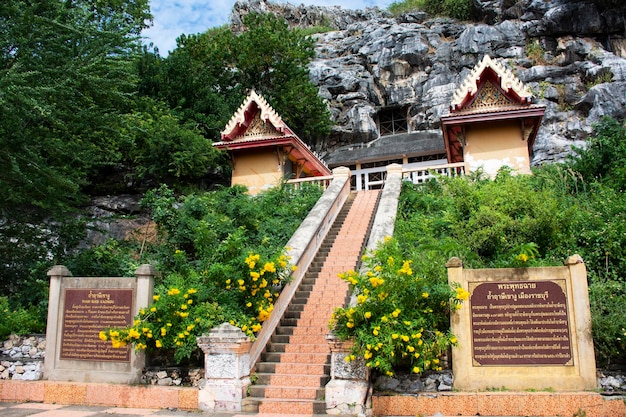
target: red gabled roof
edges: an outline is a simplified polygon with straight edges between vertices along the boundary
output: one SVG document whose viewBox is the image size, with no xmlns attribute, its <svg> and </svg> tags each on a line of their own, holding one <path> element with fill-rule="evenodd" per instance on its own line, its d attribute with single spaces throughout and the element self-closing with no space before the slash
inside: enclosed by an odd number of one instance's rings
<svg viewBox="0 0 626 417">
<path fill-rule="evenodd" d="M 330 175 L 331 172 L 324 162 L 290 129 L 264 98 L 252 90 L 227 125 L 225 129 L 221 134 L 222 141 L 213 144 L 219 149 L 230 151 L 246 150 L 273 147 L 281 147 L 289 159 L 298 164 L 303 166 L 305 171 L 314 176 Z"/>
<path fill-rule="evenodd" d="M 519 120 L 523 135 L 523 139 L 527 141 L 530 156 L 537 132 L 545 111 L 545 106 L 531 105 L 533 97 L 529 89 L 509 70 L 499 62 L 485 55 L 481 61 L 475 66 L 454 94 L 450 109 L 450 114 L 441 117 L 443 134 L 449 163 L 463 162 L 464 128 L 469 124 L 508 120 Z"/>
</svg>

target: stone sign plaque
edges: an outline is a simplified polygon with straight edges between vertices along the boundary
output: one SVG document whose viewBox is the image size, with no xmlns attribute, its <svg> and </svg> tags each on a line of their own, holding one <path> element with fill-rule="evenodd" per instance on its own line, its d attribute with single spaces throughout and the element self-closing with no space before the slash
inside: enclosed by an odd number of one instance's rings
<svg viewBox="0 0 626 417">
<path fill-rule="evenodd" d="M 100 361 L 130 362 L 130 348 L 113 348 L 110 341 L 101 341 L 98 336 L 101 330 L 113 327 L 125 327 L 132 323 L 132 316 L 134 293 L 133 289 L 65 289 L 64 294 L 65 298 L 60 350 L 60 359 L 69 360 Z"/>
<path fill-rule="evenodd" d="M 495 365 L 499 366 L 522 365 L 572 365 L 572 355 L 564 280 L 562 281 L 529 281 L 470 283 L 471 292 L 470 305 L 471 331 L 473 348 L 472 353 L 475 366 Z"/>
</svg>

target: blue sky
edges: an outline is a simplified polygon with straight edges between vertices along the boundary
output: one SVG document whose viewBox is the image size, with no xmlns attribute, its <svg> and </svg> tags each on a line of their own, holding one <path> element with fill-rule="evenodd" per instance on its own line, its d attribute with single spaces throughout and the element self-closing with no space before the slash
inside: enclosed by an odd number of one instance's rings
<svg viewBox="0 0 626 417">
<path fill-rule="evenodd" d="M 183 34 L 194 34 L 206 31 L 207 29 L 220 26 L 229 22 L 229 17 L 236 0 L 150 0 L 151 11 L 154 17 L 153 26 L 143 32 L 146 44 L 151 42 L 158 47 L 161 56 L 165 56 L 176 47 L 176 38 Z M 338 5 L 346 9 L 360 9 L 377 6 L 384 10 L 394 0 L 301 0 L 287 2 L 296 5 L 303 4 L 307 5 L 328 6 Z M 287 3 L 286 1 L 272 0 L 277 3 Z"/>
</svg>

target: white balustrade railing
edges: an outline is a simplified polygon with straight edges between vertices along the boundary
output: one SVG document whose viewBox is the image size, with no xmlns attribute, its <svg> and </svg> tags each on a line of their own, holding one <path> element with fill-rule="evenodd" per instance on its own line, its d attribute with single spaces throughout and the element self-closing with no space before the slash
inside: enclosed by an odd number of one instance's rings
<svg viewBox="0 0 626 417">
<path fill-rule="evenodd" d="M 460 163 L 431 165 L 405 166 L 402 171 L 402 179 L 405 181 L 410 181 L 415 184 L 421 184 L 439 176 L 455 177 L 465 175 L 467 171 L 465 162 Z M 353 190 L 359 191 L 363 190 L 378 189 L 383 187 L 387 173 L 387 166 L 351 170 L 353 180 Z M 315 184 L 325 190 L 332 181 L 333 176 L 317 176 L 287 180 L 286 183 L 298 190 L 304 183 Z"/>
<path fill-rule="evenodd" d="M 334 176 L 330 175 L 331 176 L 318 176 L 293 179 L 286 181 L 286 184 L 293 186 L 296 189 L 300 189 L 304 183 L 312 184 L 317 185 L 324 190 L 326 190 L 332 181 Z"/>
<path fill-rule="evenodd" d="M 404 181 L 410 181 L 415 184 L 421 184 L 426 182 L 431 179 L 441 176 L 453 177 L 465 175 L 466 171 L 466 165 L 463 161 L 459 163 L 446 164 L 403 169 L 403 173 L 402 176 Z"/>
</svg>

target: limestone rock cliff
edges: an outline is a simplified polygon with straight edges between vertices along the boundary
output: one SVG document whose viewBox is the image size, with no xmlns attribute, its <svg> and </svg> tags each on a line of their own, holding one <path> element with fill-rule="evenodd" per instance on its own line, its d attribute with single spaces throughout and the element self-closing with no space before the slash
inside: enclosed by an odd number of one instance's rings
<svg viewBox="0 0 626 417">
<path fill-rule="evenodd" d="M 486 54 L 499 59 L 532 89 L 537 103 L 546 105 L 546 112 L 534 148 L 533 164 L 561 160 L 572 151 L 572 145 L 583 146 L 594 124 L 605 115 L 623 119 L 626 115 L 626 4 L 618 0 L 510 0 L 474 1 L 481 22 L 463 22 L 416 12 L 394 17 L 381 9 L 346 10 L 339 7 L 295 6 L 288 3 L 273 3 L 263 0 L 237 2 L 230 17 L 234 28 L 240 27 L 242 15 L 252 12 L 271 12 L 283 17 L 293 26 L 330 26 L 335 30 L 316 35 L 316 58 L 310 65 L 310 76 L 329 106 L 335 125 L 329 139 L 311 145 L 329 161 L 339 161 L 342 151 L 363 148 L 388 148 L 396 143 L 379 135 L 379 115 L 387 109 L 402 109 L 406 112 L 409 133 L 422 137 L 425 143 L 440 138 L 440 117 L 447 113 L 453 92 L 477 62 Z"/>
</svg>

